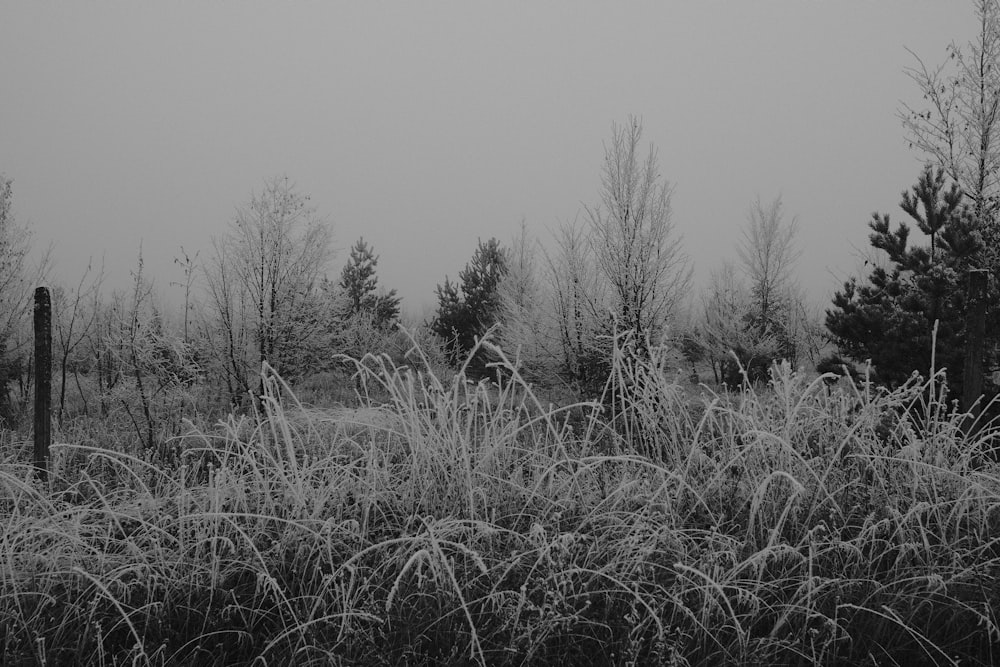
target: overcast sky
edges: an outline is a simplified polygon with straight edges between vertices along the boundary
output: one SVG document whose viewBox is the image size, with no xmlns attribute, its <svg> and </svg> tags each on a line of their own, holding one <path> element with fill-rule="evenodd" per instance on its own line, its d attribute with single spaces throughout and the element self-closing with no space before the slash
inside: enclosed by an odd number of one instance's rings
<svg viewBox="0 0 1000 667">
<path fill-rule="evenodd" d="M 897 213 L 900 194 L 920 173 L 920 157 L 908 150 L 897 115 L 900 102 L 920 99 L 903 68 L 914 63 L 905 46 L 932 62 L 943 61 L 948 41 L 967 42 L 975 30 L 971 4 L 960 0 L 751 0 L 661 2 L 353 2 L 73 3 L 3 2 L 0 7 L 0 170 L 14 180 L 15 215 L 32 226 L 38 245 L 53 243 L 58 279 L 73 281 L 91 257 L 105 256 L 112 283 L 125 282 L 142 241 L 148 269 L 167 297 L 182 274 L 171 262 L 181 247 L 208 257 L 211 237 L 223 233 L 236 208 L 269 177 L 286 174 L 332 224 L 340 252 L 330 273 L 337 274 L 350 246 L 361 234 L 376 246 L 382 283 L 399 290 L 410 313 L 434 302 L 433 286 L 462 269 L 480 238 L 511 239 L 522 219 L 541 238 L 597 201 L 603 144 L 630 113 L 643 117 L 646 138 L 658 148 L 662 175 L 674 185 L 674 220 L 701 281 L 734 250 L 750 202 L 782 195 L 787 213 L 800 219 L 799 279 L 816 300 L 825 299 L 855 267 L 855 249 L 867 246 L 867 221 L 874 210 Z"/>
</svg>

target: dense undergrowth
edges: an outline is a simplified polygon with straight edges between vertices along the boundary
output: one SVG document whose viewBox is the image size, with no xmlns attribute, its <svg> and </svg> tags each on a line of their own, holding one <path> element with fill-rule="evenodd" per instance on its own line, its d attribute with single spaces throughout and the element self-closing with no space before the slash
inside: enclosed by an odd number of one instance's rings
<svg viewBox="0 0 1000 667">
<path fill-rule="evenodd" d="M 377 665 L 422 664 L 550 665 L 997 664 L 1000 660 L 1000 479 L 992 451 L 998 431 L 986 423 L 971 426 L 942 399 L 939 382 L 916 379 L 889 393 L 862 384 L 836 387 L 777 366 L 769 386 L 692 397 L 652 365 L 615 363 L 616 391 L 600 404 L 544 407 L 515 375 L 497 387 L 439 380 L 370 358 L 358 366 L 363 394 L 377 398 L 336 414 L 303 408 L 279 378 L 269 374 L 258 414 L 194 428 L 171 443 L 174 456 L 150 459 L 94 443 L 57 444 L 50 483 L 36 482 L 14 443 L 6 443 L 0 471 L 0 659 L 10 665 Z"/>
</svg>

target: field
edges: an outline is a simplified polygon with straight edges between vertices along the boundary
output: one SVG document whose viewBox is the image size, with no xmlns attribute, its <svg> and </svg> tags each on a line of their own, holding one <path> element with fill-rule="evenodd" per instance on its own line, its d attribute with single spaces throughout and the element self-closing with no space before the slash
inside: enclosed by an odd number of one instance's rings
<svg viewBox="0 0 1000 667">
<path fill-rule="evenodd" d="M 258 413 L 193 424 L 169 442 L 171 456 L 149 456 L 93 438 L 55 444 L 49 483 L 33 480 L 26 441 L 5 440 L 0 465 L 0 659 L 8 665 L 772 665 L 776 664 L 987 665 L 1000 663 L 1000 476 L 992 451 L 998 434 L 991 424 L 968 424 L 942 397 L 939 378 L 915 379 L 892 393 L 775 367 L 770 384 L 724 394 L 682 387 L 655 367 L 617 365 L 617 386 L 629 388 L 598 402 L 549 407 L 515 374 L 499 385 L 441 382 L 429 373 L 404 372 L 372 358 L 358 366 L 363 399 L 355 409 L 326 410 L 303 406 L 280 378 L 270 374 Z"/>
</svg>

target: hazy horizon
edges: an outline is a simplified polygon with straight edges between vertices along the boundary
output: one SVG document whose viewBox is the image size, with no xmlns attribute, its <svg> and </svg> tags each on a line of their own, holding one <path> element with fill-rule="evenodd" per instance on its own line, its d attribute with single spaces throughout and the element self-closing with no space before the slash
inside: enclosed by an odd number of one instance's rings
<svg viewBox="0 0 1000 667">
<path fill-rule="evenodd" d="M 876 209 L 902 221 L 898 197 L 920 174 L 921 157 L 908 149 L 897 113 L 901 101 L 919 102 L 919 93 L 903 69 L 915 63 L 907 47 L 931 64 L 944 60 L 946 44 L 973 36 L 972 4 L 933 2 L 772 2 L 523 3 L 334 3 L 90 4 L 7 3 L 0 12 L 0 49 L 7 85 L 0 106 L 0 171 L 14 180 L 14 214 L 33 229 L 36 247 L 54 243 L 55 281 L 75 282 L 91 257 L 105 257 L 111 287 L 125 285 L 142 242 L 147 270 L 163 293 L 183 277 L 173 262 L 181 246 L 208 259 L 211 236 L 223 234 L 236 209 L 271 176 L 286 175 L 332 225 L 339 253 L 329 273 L 336 277 L 352 244 L 363 235 L 380 255 L 379 282 L 403 295 L 405 311 L 417 314 L 434 303 L 434 286 L 463 268 L 481 237 L 510 241 L 524 219 L 533 234 L 547 241 L 550 231 L 597 201 L 604 141 L 631 113 L 644 119 L 646 141 L 656 144 L 663 176 L 674 185 L 673 217 L 700 282 L 726 259 L 735 259 L 735 245 L 751 201 L 782 196 L 786 214 L 800 221 L 798 279 L 819 304 L 857 267 L 852 252 L 867 245 L 867 221 Z"/>
</svg>

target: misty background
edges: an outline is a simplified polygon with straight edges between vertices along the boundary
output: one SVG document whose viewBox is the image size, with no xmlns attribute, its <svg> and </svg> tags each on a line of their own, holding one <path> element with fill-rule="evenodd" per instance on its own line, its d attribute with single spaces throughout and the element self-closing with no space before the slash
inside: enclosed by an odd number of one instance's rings
<svg viewBox="0 0 1000 667">
<path fill-rule="evenodd" d="M 205 255 L 240 206 L 272 176 L 286 175 L 332 225 L 338 254 L 328 274 L 335 278 L 353 242 L 362 234 L 380 256 L 380 283 L 400 291 L 404 311 L 418 316 L 434 305 L 434 286 L 459 272 L 482 237 L 509 241 L 523 221 L 544 242 L 559 223 L 571 221 L 599 197 L 601 162 L 612 125 L 635 113 L 644 122 L 644 140 L 656 144 L 663 176 L 674 185 L 673 217 L 700 286 L 723 259 L 732 258 L 750 203 L 782 196 L 787 216 L 799 218 L 798 280 L 816 306 L 824 306 L 843 280 L 856 270 L 873 210 L 898 214 L 899 196 L 919 175 L 921 156 L 908 149 L 897 113 L 902 101 L 917 102 L 920 94 L 903 70 L 916 62 L 907 47 L 931 64 L 944 60 L 948 42 L 974 34 L 974 16 L 965 3 L 896 1 L 814 2 L 771 0 L 764 2 L 335 3 L 5 3 L 0 10 L 0 51 L 4 88 L 0 103 L 0 170 L 13 179 L 15 217 L 33 229 L 36 249 L 53 243 L 54 280 L 73 282 L 91 259 L 104 257 L 110 287 L 126 286 L 142 243 L 146 272 L 166 299 L 179 302 L 179 247 Z"/>
</svg>

